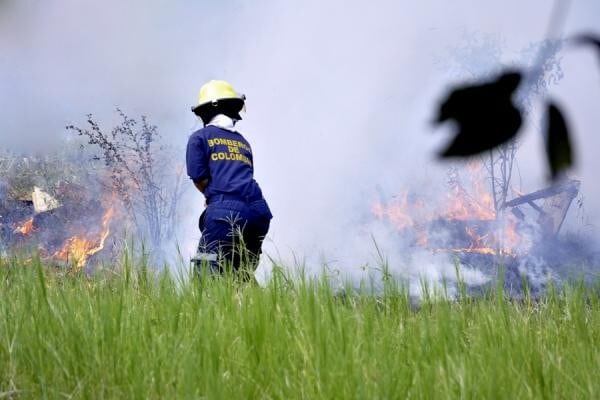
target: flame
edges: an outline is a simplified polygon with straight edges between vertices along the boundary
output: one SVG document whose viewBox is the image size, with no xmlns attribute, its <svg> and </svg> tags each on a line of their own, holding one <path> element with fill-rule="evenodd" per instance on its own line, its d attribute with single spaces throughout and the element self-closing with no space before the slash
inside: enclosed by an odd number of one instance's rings
<svg viewBox="0 0 600 400">
<path fill-rule="evenodd" d="M 428 247 L 428 241 L 429 243 L 427 232 L 423 229 L 418 229 L 416 234 L 417 236 L 416 241 L 417 245 L 421 247 L 426 248 Z"/>
<path fill-rule="evenodd" d="M 509 249 L 524 249 L 528 248 L 532 246 L 531 240 L 525 236 L 518 233 L 518 222 L 513 219 L 508 219 L 505 225 L 503 234 L 504 240 L 504 248 Z"/>
<path fill-rule="evenodd" d="M 456 169 L 450 172 L 450 187 L 445 196 L 444 204 L 438 209 L 432 209 L 426 210 L 426 202 L 404 192 L 393 201 L 387 204 L 379 202 L 374 203 L 372 207 L 372 213 L 378 219 L 387 221 L 398 230 L 411 231 L 414 236 L 415 245 L 434 252 L 476 253 L 492 255 L 515 256 L 523 246 L 525 239 L 518 232 L 518 223 L 509 215 L 502 214 L 499 218 L 496 214 L 493 196 L 486 186 L 485 171 L 481 163 L 474 162 L 467 164 L 468 179 L 466 182 L 461 181 Z M 484 233 L 478 232 L 475 227 L 465 226 L 465 246 L 454 248 L 438 248 L 430 242 L 427 227 L 435 220 L 440 219 L 450 221 L 490 221 L 489 230 Z"/>
<path fill-rule="evenodd" d="M 433 249 L 436 252 L 470 253 L 475 253 L 492 255 L 515 256 L 508 248 L 502 248 L 498 249 L 491 246 L 497 242 L 495 237 L 489 232 L 483 235 L 479 235 L 473 227 L 466 227 L 465 230 L 466 235 L 470 238 L 470 243 L 469 247 L 461 248 Z"/>
<path fill-rule="evenodd" d="M 469 183 L 473 186 L 470 194 L 458 181 L 458 173 L 453 174 L 455 180 L 451 185 L 451 190 L 447 195 L 448 202 L 441 216 L 447 219 L 464 220 L 492 220 L 496 219 L 495 209 L 492 195 L 485 186 L 485 179 L 483 175 L 483 169 L 480 163 L 471 162 L 466 166 L 469 173 Z"/>
<path fill-rule="evenodd" d="M 408 193 L 405 192 L 387 206 L 379 203 L 374 203 L 372 210 L 374 215 L 379 219 L 387 218 L 397 229 L 403 229 L 414 225 L 412 218 L 408 212 Z"/>
<path fill-rule="evenodd" d="M 472 247 L 482 247 L 484 240 L 487 235 L 478 235 L 472 227 L 466 227 L 465 230 L 466 235 L 471 239 Z"/>
<path fill-rule="evenodd" d="M 431 250 L 435 253 L 443 252 L 462 253 L 475 253 L 493 255 L 497 255 L 498 253 L 495 249 L 487 247 L 475 248 L 469 247 L 467 248 L 460 248 L 438 249 L 433 249 Z"/>
<path fill-rule="evenodd" d="M 98 237 L 94 238 L 88 238 L 87 235 L 78 236 L 74 236 L 66 240 L 62 248 L 52 255 L 52 258 L 66 261 L 73 260 L 73 266 L 76 271 L 81 270 L 86 264 L 89 258 L 103 249 L 106 240 L 110 233 L 110 222 L 114 214 L 114 208 L 110 207 L 104 214 L 102 218 L 102 231 Z"/>
<path fill-rule="evenodd" d="M 14 233 L 19 233 L 25 236 L 29 235 L 35 231 L 35 229 L 33 223 L 33 217 L 32 217 L 19 226 L 14 230 Z"/>
</svg>

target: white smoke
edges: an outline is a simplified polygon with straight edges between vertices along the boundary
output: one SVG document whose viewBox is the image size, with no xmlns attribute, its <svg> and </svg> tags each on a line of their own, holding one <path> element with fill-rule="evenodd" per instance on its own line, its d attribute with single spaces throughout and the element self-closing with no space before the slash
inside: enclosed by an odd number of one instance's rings
<svg viewBox="0 0 600 400">
<path fill-rule="evenodd" d="M 66 123 L 81 122 L 86 113 L 93 113 L 110 125 L 117 104 L 131 115 L 147 114 L 171 143 L 182 148 L 190 132 L 198 125 L 189 109 L 202 82 L 215 78 L 229 80 L 248 97 L 248 111 L 240 127 L 253 146 L 257 177 L 275 215 L 265 249 L 271 256 L 289 261 L 295 256 L 314 266 L 324 260 L 351 275 L 364 264 L 373 262 L 373 237 L 380 241 L 382 253 L 390 255 L 392 267 L 411 276 L 426 270 L 434 279 L 453 263 L 420 260 L 407 266 L 396 261 L 399 245 L 392 230 L 369 225 L 369 209 L 379 186 L 387 195 L 408 189 L 422 193 L 444 192 L 445 167 L 432 156 L 446 139 L 447 127 L 434 134 L 430 124 L 437 103 L 456 76 L 444 69 L 447 53 L 463 45 L 465 32 L 498 37 L 503 47 L 502 60 L 509 65 L 528 44 L 544 39 L 551 3 L 541 0 L 526 2 L 514 0 L 475 5 L 472 1 L 376 2 L 331 0 L 294 2 L 262 1 L 203 2 L 155 0 L 60 1 L 14 0 L 0 4 L 0 145 L 31 152 L 59 148 Z M 563 58 L 564 79 L 550 92 L 565 106 L 576 135 L 579 153 L 579 170 L 589 223 L 596 224 L 600 215 L 600 186 L 593 175 L 600 167 L 598 138 L 600 90 L 597 58 L 585 50 L 566 51 Z M 544 185 L 545 171 L 538 125 L 528 125 L 520 157 L 520 177 L 524 187 L 533 190 Z M 573 2 L 564 34 L 595 29 L 600 16 L 600 4 L 594 0 Z M 204 201 L 192 190 L 178 237 L 185 253 L 192 253 L 198 236 L 196 221 Z"/>
</svg>

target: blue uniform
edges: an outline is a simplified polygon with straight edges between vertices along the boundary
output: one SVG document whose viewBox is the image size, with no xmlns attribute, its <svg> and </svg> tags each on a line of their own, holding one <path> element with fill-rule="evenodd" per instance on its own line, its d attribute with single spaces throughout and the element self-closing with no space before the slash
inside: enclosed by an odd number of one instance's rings
<svg viewBox="0 0 600 400">
<path fill-rule="evenodd" d="M 186 156 L 187 172 L 189 177 L 196 182 L 208 179 L 208 184 L 204 192 L 208 206 L 200 218 L 199 227 L 202 233 L 196 261 L 208 261 L 212 272 L 221 272 L 223 264 L 217 261 L 231 262 L 234 270 L 238 269 L 242 261 L 249 262 L 252 266 L 256 265 L 264 237 L 267 233 L 272 215 L 257 182 L 253 179 L 253 159 L 250 145 L 240 133 L 215 126 L 209 125 L 192 134 L 188 142 Z M 238 249 L 242 241 L 250 259 L 245 260 Z"/>
</svg>

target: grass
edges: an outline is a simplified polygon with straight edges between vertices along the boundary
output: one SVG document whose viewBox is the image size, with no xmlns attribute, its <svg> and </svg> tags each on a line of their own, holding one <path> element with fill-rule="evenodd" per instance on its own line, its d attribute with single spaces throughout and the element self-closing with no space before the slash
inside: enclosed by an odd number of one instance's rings
<svg viewBox="0 0 600 400">
<path fill-rule="evenodd" d="M 50 271 L 35 260 L 27 263 L 11 258 L 0 263 L 0 398 L 95 398 L 177 399 L 200 398 L 219 399 L 274 398 L 341 399 L 450 398 L 555 398 L 559 399 L 600 398 L 600 324 L 599 289 L 575 285 L 560 291 L 550 290 L 544 299 L 511 301 L 500 294 L 491 293 L 479 299 L 462 298 L 456 301 L 426 298 L 417 310 L 404 291 L 388 283 L 381 297 L 364 294 L 335 295 L 326 282 L 309 280 L 289 281 L 278 274 L 265 289 L 226 278 L 180 284 L 167 275 L 153 276 L 144 269 L 133 271 L 131 265 L 115 276 L 63 276 Z"/>
</svg>

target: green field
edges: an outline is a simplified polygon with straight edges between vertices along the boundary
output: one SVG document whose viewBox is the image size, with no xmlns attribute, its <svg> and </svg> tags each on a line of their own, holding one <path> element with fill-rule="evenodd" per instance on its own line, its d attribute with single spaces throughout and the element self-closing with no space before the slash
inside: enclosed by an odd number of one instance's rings
<svg viewBox="0 0 600 400">
<path fill-rule="evenodd" d="M 264 398 L 349 399 L 454 398 L 555 398 L 559 399 L 600 398 L 600 288 L 575 285 L 559 291 L 551 289 L 543 299 L 511 301 L 492 292 L 475 300 L 464 296 L 454 301 L 426 299 L 416 308 L 405 293 L 390 283 L 379 297 L 366 294 L 336 295 L 326 283 L 307 280 L 290 281 L 278 274 L 266 288 L 237 282 L 228 278 L 181 283 L 167 276 L 150 276 L 144 269 L 133 272 L 129 262 L 122 272 L 93 277 L 63 275 L 41 266 L 37 261 L 2 260 L 0 268 L 0 398 L 28 399 L 53 398 L 185 399 L 189 398 L 230 399 Z"/>
</svg>

